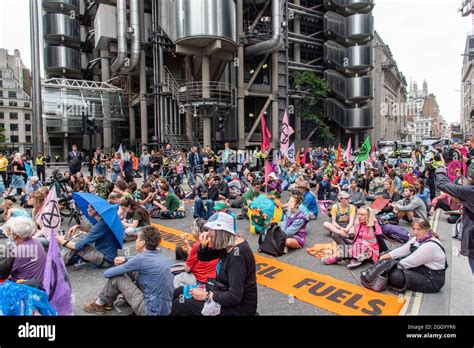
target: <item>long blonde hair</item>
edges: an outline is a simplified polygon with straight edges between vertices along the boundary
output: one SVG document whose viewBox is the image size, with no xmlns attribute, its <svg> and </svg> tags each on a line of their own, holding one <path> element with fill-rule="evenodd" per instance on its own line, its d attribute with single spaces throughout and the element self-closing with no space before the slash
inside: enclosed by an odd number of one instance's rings
<svg viewBox="0 0 474 348">
<path fill-rule="evenodd" d="M 375 215 L 373 211 L 370 207 L 366 206 L 361 206 L 363 207 L 360 207 L 357 213 L 359 214 L 362 211 L 360 210 L 365 210 L 367 213 L 367 223 L 366 221 L 367 226 L 371 227 L 375 226 L 376 220 Z"/>
</svg>

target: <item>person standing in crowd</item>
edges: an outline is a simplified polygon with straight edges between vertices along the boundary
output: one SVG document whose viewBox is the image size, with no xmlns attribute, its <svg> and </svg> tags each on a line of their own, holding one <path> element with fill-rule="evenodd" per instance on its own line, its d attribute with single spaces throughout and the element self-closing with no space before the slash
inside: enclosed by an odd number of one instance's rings
<svg viewBox="0 0 474 348">
<path fill-rule="evenodd" d="M 46 163 L 45 160 L 44 156 L 39 151 L 36 156 L 35 162 L 36 168 L 36 172 L 38 177 L 41 182 L 45 182 L 46 181 L 45 164 Z"/>
<path fill-rule="evenodd" d="M 74 144 L 72 147 L 72 151 L 68 152 L 67 160 L 69 168 L 71 175 L 73 175 L 81 171 L 81 170 L 83 159 L 82 153 L 78 151 L 77 147 L 78 146 Z"/>
<path fill-rule="evenodd" d="M 129 183 L 133 182 L 133 172 L 133 165 L 130 153 L 126 152 L 125 154 L 124 152 L 124 158 L 122 168 L 122 175 L 124 179 L 127 183 Z"/>
<path fill-rule="evenodd" d="M 12 177 L 9 189 L 5 194 L 5 197 L 7 197 L 25 192 L 25 184 L 27 180 L 27 174 L 25 164 L 20 153 L 16 153 L 13 158 L 12 164 L 11 165 L 13 169 Z"/>
<path fill-rule="evenodd" d="M 442 191 L 447 193 L 451 196 L 458 199 L 463 204 L 462 223 L 461 248 L 460 254 L 468 257 L 470 267 L 473 274 L 474 274 L 474 198 L 474 173 L 471 173 L 469 185 L 462 186 L 451 184 L 447 176 L 445 166 L 447 165 L 442 157 L 441 165 L 436 171 L 436 186 Z"/>
<path fill-rule="evenodd" d="M 7 170 L 9 162 L 7 157 L 1 152 L 0 153 L 0 173 L 3 183 L 6 189 L 9 185 L 9 184 L 7 180 Z"/>
<path fill-rule="evenodd" d="M 148 152 L 147 148 L 143 148 L 142 155 L 141 153 L 140 160 L 140 165 L 142 170 L 143 176 L 143 180 L 146 181 L 147 179 L 148 172 L 150 163 L 151 156 Z"/>
<path fill-rule="evenodd" d="M 111 162 L 111 177 L 112 183 L 115 183 L 117 179 L 121 174 L 122 172 L 123 162 L 121 158 L 121 154 L 118 152 L 116 152 L 112 161 Z"/>
<path fill-rule="evenodd" d="M 96 147 L 95 153 L 94 153 L 92 161 L 93 166 L 95 166 L 97 175 L 103 175 L 106 179 L 106 163 L 107 157 L 102 153 L 102 149 L 100 147 Z"/>
<path fill-rule="evenodd" d="M 201 165 L 201 159 L 196 146 L 193 146 L 187 157 L 188 162 L 189 166 L 189 177 L 193 186 L 195 183 L 195 176 L 196 168 Z"/>
<path fill-rule="evenodd" d="M 225 168 L 229 167 L 232 171 L 233 169 L 232 165 L 234 165 L 236 161 L 235 154 L 235 150 L 234 150 L 230 148 L 230 145 L 227 141 L 224 146 L 224 150 L 223 150 L 221 158 L 222 158 L 222 163 L 224 167 Z"/>
<path fill-rule="evenodd" d="M 173 278 L 168 260 L 163 255 L 159 249 L 162 234 L 155 228 L 149 225 L 140 232 L 135 243 L 137 255 L 132 257 L 119 256 L 114 259 L 114 267 L 104 271 L 104 277 L 108 279 L 97 299 L 84 304 L 84 310 L 89 313 L 104 315 L 107 310 L 111 310 L 116 299 L 121 294 L 137 316 L 161 316 L 170 315 L 173 297 Z"/>
</svg>

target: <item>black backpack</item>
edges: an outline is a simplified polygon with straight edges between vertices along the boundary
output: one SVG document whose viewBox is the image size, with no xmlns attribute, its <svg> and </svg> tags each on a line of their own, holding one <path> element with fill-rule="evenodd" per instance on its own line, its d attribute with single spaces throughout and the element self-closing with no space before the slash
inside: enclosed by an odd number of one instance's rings
<svg viewBox="0 0 474 348">
<path fill-rule="evenodd" d="M 278 224 L 272 224 L 268 229 L 260 234 L 258 242 L 259 244 L 259 252 L 268 254 L 276 257 L 280 256 L 284 254 L 285 245 L 287 237 L 285 233 L 281 229 Z"/>
<path fill-rule="evenodd" d="M 382 292 L 387 288 L 388 284 L 388 275 L 391 270 L 398 264 L 398 260 L 392 259 L 378 261 L 377 263 L 361 273 L 360 277 L 362 285 L 371 290 L 378 292 Z"/>
</svg>

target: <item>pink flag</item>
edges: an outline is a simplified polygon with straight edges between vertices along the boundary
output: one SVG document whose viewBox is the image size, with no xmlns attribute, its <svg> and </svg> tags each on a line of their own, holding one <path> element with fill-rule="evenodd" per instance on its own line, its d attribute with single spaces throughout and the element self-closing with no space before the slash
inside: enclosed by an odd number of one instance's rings
<svg viewBox="0 0 474 348">
<path fill-rule="evenodd" d="M 351 138 L 349 138 L 346 150 L 344 154 L 344 158 L 346 161 L 350 161 L 350 159 L 352 155 L 352 149 L 351 142 Z"/>
<path fill-rule="evenodd" d="M 265 184 L 268 183 L 268 177 L 273 171 L 273 167 L 268 160 L 267 158 L 265 161 Z"/>
<path fill-rule="evenodd" d="M 49 192 L 38 218 L 41 220 L 41 224 L 44 235 L 49 235 L 49 244 L 43 280 L 43 286 L 49 297 L 50 304 L 57 310 L 59 315 L 72 315 L 71 290 L 71 286 L 66 267 L 62 258 L 56 237 L 56 233 L 59 229 L 61 225 L 61 217 L 59 209 L 58 201 L 55 189 L 53 187 Z"/>
<path fill-rule="evenodd" d="M 287 111 L 285 109 L 285 113 L 284 113 L 282 126 L 280 138 L 280 150 L 283 156 L 289 157 L 288 156 L 288 151 L 289 147 L 290 137 L 294 132 L 293 128 L 290 125 Z"/>
<path fill-rule="evenodd" d="M 267 151 L 270 147 L 270 141 L 272 137 L 271 133 L 267 127 L 266 124 L 265 118 L 263 113 L 262 112 L 261 119 L 262 136 L 261 151 L 262 153 L 266 153 Z"/>
</svg>

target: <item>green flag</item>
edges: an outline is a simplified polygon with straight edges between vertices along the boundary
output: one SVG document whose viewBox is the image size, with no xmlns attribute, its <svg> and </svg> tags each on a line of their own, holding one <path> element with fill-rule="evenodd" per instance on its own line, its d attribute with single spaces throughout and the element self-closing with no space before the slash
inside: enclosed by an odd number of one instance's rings
<svg viewBox="0 0 474 348">
<path fill-rule="evenodd" d="M 365 161 L 369 158 L 370 153 L 372 146 L 371 147 L 370 137 L 367 137 L 364 142 L 360 150 L 359 149 L 359 154 L 356 159 L 355 162 L 358 163 Z"/>
</svg>

